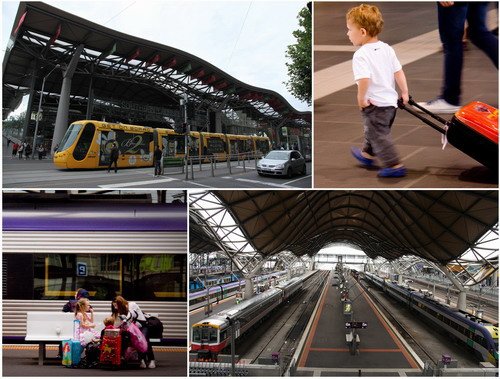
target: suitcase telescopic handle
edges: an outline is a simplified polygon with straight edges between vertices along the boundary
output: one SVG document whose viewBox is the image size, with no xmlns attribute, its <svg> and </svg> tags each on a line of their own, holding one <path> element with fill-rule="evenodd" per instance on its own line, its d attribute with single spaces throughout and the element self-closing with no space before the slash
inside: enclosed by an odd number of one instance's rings
<svg viewBox="0 0 500 379">
<path fill-rule="evenodd" d="M 425 123 L 442 134 L 446 134 L 446 129 L 440 125 L 437 124 L 431 120 L 416 111 L 411 107 L 404 104 L 402 99 L 398 99 L 398 108 L 405 110 Z M 432 117 L 444 124 L 447 124 L 447 120 L 444 119 L 439 116 L 432 113 L 419 105 L 410 97 L 408 104 L 412 105 L 420 109 L 427 114 Z"/>
</svg>

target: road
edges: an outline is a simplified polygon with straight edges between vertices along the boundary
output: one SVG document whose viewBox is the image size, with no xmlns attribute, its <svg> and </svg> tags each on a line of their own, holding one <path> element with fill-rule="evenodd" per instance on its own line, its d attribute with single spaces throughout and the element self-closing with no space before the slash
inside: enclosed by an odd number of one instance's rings
<svg viewBox="0 0 500 379">
<path fill-rule="evenodd" d="M 232 175 L 229 171 L 225 163 L 219 163 L 212 177 L 212 171 L 210 165 L 203 165 L 201 172 L 197 164 L 189 174 L 189 181 L 178 167 L 167 168 L 164 176 L 154 177 L 154 168 L 119 169 L 117 173 L 100 170 L 58 170 L 49 159 L 22 160 L 10 158 L 10 148 L 6 147 L 4 138 L 3 161 L 3 188 L 55 188 L 101 188 L 105 189 L 140 188 L 240 188 L 311 188 L 312 183 L 311 172 L 311 162 L 307 163 L 307 176 L 296 176 L 290 179 L 278 177 L 262 177 L 257 174 L 253 160 L 246 163 L 244 172 L 242 165 L 238 167 L 236 162 L 232 162 Z M 192 173 L 195 177 L 192 181 Z"/>
</svg>

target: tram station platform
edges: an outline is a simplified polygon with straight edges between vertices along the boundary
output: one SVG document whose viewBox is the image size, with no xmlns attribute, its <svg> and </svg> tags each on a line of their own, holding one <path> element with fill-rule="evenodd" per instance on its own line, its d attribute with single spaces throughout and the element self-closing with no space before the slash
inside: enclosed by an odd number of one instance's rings
<svg viewBox="0 0 500 379">
<path fill-rule="evenodd" d="M 42 366 L 38 365 L 38 345 L 3 345 L 2 350 L 3 355 L 2 362 L 2 376 L 20 376 L 39 377 L 43 376 L 58 377 L 124 377 L 133 376 L 148 377 L 153 376 L 168 377 L 172 376 L 183 377 L 187 376 L 187 359 L 186 348 L 172 347 L 154 347 L 157 368 L 153 369 L 141 369 L 137 367 L 131 367 L 126 369 L 114 370 L 73 368 L 69 368 L 62 366 L 60 360 L 56 359 L 57 350 L 57 346 L 48 346 L 47 349 L 48 362 Z"/>
<path fill-rule="evenodd" d="M 352 303 L 353 315 L 352 320 L 364 322 L 368 325 L 366 329 L 357 329 L 360 337 L 359 354 L 351 355 L 346 340 L 346 334 L 345 321 L 350 321 L 350 316 L 343 316 L 343 303 L 340 299 L 340 289 L 331 285 L 331 279 L 320 300 L 316 313 L 300 356 L 297 362 L 297 376 L 317 375 L 317 370 L 323 375 L 341 375 L 345 373 L 360 370 L 363 376 L 387 376 L 414 375 L 420 372 L 421 362 L 412 351 L 399 337 L 380 313 L 359 284 L 353 280 L 349 281 L 349 292 Z"/>
<path fill-rule="evenodd" d="M 498 175 L 449 144 L 443 150 L 441 140 L 441 134 L 403 110 L 398 110 L 392 130 L 393 141 L 408 172 L 405 178 L 377 178 L 377 169 L 367 169 L 360 166 L 350 154 L 351 147 L 361 147 L 363 140 L 362 118 L 356 100 L 356 87 L 353 77 L 351 60 L 355 51 L 346 34 L 345 14 L 347 10 L 359 3 L 345 2 L 322 3 L 318 1 L 315 5 L 314 52 L 315 93 L 314 104 L 314 187 L 319 188 L 480 188 L 498 187 Z M 405 72 L 411 97 L 419 102 L 428 101 L 438 97 L 442 85 L 443 57 L 438 31 L 436 2 L 389 2 L 375 4 L 380 7 L 384 20 L 384 28 L 379 39 L 393 46 Z M 464 62 L 462 74 L 462 105 L 478 100 L 498 108 L 498 71 L 485 54 L 468 40 L 464 54 Z M 491 29 L 498 23 L 498 12 L 492 5 L 488 15 L 493 21 L 488 25 Z M 441 115 L 448 120 L 453 115 Z"/>
</svg>

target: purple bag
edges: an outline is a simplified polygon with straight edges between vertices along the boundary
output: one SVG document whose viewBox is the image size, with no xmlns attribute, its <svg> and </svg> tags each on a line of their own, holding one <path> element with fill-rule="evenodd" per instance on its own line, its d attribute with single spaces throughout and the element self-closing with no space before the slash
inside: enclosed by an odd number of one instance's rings
<svg viewBox="0 0 500 379">
<path fill-rule="evenodd" d="M 148 345 L 145 337 L 139 328 L 135 323 L 131 322 L 132 323 L 127 323 L 124 327 L 124 329 L 130 333 L 130 340 L 131 346 L 137 350 L 138 352 L 143 353 L 147 351 L 148 347 Z"/>
</svg>

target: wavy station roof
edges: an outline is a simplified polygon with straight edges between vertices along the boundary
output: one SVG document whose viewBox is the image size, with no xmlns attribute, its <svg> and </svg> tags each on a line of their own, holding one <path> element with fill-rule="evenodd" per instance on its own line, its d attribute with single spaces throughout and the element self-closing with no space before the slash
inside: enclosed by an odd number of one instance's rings
<svg viewBox="0 0 500 379">
<path fill-rule="evenodd" d="M 357 245 L 371 258 L 382 257 L 392 260 L 408 255 L 418 256 L 433 262 L 445 264 L 457 258 L 465 252 L 488 231 L 498 223 L 498 191 L 487 191 L 216 191 L 212 192 L 227 209 L 255 249 L 266 257 L 288 250 L 298 256 L 306 255 L 313 256 L 323 248 L 335 242 L 344 242 Z M 205 240 L 211 236 L 198 228 L 198 233 L 191 235 L 192 246 L 201 248 L 202 239 L 196 240 L 202 232 Z"/>
<path fill-rule="evenodd" d="M 95 98 L 108 103 L 108 107 L 117 108 L 120 101 L 132 101 L 150 106 L 179 108 L 179 98 L 186 92 L 190 103 L 196 103 L 196 108 L 217 110 L 230 109 L 237 111 L 241 110 L 254 120 L 275 121 L 281 125 L 311 126 L 311 112 L 298 112 L 279 93 L 245 84 L 209 63 L 184 51 L 112 30 L 40 2 L 21 2 L 17 14 L 3 63 L 3 112 L 4 118 L 17 107 L 25 94 L 29 91 L 33 70 L 39 68 L 35 89 L 39 91 L 43 77 L 51 71 L 56 64 L 67 65 L 78 45 L 85 45 L 72 81 L 72 108 L 85 103 L 88 96 L 91 79 Z M 59 94 L 62 82 L 61 75 L 51 74 L 46 80 L 44 91 L 50 99 L 50 94 Z"/>
</svg>

